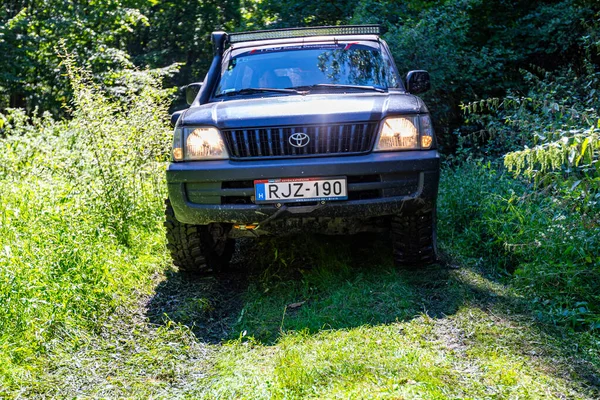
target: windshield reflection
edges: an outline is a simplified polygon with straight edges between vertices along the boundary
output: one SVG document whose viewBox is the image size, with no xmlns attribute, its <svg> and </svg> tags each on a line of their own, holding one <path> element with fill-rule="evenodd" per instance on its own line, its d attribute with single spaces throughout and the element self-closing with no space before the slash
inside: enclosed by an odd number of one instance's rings
<svg viewBox="0 0 600 400">
<path fill-rule="evenodd" d="M 258 49 L 254 49 L 229 58 L 224 62 L 221 79 L 216 91 L 217 96 L 244 91 L 244 89 L 272 88 L 279 89 L 320 85 L 346 85 L 374 87 L 384 89 L 398 86 L 399 81 L 389 59 L 376 47 L 352 43 L 346 44 L 312 45 Z"/>
</svg>

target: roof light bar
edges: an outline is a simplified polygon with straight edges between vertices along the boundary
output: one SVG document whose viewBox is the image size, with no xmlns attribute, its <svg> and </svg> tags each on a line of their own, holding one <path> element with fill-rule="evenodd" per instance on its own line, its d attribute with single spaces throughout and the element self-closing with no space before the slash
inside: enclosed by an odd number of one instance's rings
<svg viewBox="0 0 600 400">
<path fill-rule="evenodd" d="M 321 27 L 299 28 L 266 30 L 247 32 L 233 33 L 229 34 L 229 41 L 231 44 L 243 42 L 262 40 L 277 39 L 305 37 L 317 36 L 342 35 L 381 35 L 381 27 L 378 25 L 354 25 L 352 26 L 327 26 Z"/>
</svg>

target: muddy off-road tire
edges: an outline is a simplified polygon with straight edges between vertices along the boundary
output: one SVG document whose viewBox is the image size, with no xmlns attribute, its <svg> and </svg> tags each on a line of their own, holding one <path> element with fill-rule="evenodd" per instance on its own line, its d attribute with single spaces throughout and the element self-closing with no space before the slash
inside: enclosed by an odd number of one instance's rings
<svg viewBox="0 0 600 400">
<path fill-rule="evenodd" d="M 166 206 L 165 213 L 166 218 L 165 221 L 167 245 L 172 257 L 173 263 L 178 266 L 180 271 L 194 275 L 201 275 L 225 269 L 228 265 L 234 252 L 236 242 L 232 239 L 227 239 L 216 243 L 206 225 L 192 225 L 179 222 L 176 218 L 172 207 L 168 198 L 165 202 Z"/>
<path fill-rule="evenodd" d="M 413 269 L 433 263 L 437 261 L 436 224 L 436 207 L 433 205 L 412 213 L 399 214 L 392 217 L 391 228 L 393 248 L 394 261 L 397 267 L 405 269 Z"/>
</svg>

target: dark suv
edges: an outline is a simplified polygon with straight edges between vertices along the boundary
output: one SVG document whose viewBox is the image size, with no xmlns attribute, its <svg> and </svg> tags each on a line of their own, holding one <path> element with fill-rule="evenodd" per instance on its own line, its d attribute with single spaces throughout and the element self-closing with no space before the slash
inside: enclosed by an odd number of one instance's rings
<svg viewBox="0 0 600 400">
<path fill-rule="evenodd" d="M 216 32 L 212 34 L 215 56 L 203 83 L 188 85 L 186 93 L 190 107 L 173 115 L 174 133 L 172 160 L 167 172 L 169 199 L 166 208 L 167 241 L 174 262 L 182 271 L 199 272 L 214 270 L 227 264 L 232 256 L 235 238 L 246 236 L 281 235 L 304 231 L 332 234 L 351 234 L 367 231 L 391 230 L 394 259 L 397 265 L 407 267 L 430 263 L 436 260 L 436 203 L 440 165 L 432 123 L 426 106 L 417 94 L 429 89 L 429 75 L 424 71 L 409 71 L 405 83 L 401 79 L 386 43 L 380 38 L 378 26 L 367 25 L 291 29 L 235 33 Z"/>
</svg>

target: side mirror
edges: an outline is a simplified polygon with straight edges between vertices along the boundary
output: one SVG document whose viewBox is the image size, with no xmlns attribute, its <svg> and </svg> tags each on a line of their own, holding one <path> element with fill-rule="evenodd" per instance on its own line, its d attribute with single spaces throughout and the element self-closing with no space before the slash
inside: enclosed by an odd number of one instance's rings
<svg viewBox="0 0 600 400">
<path fill-rule="evenodd" d="M 191 105 L 194 101 L 200 90 L 202 86 L 202 83 L 192 83 L 188 85 L 185 88 L 186 101 L 188 105 Z"/>
<path fill-rule="evenodd" d="M 175 127 L 178 120 L 181 115 L 185 110 L 180 110 L 173 113 L 170 118 L 170 124 L 173 129 Z"/>
<path fill-rule="evenodd" d="M 416 94 L 422 93 L 427 91 L 431 89 L 430 80 L 430 76 L 428 72 L 423 70 L 414 70 L 409 72 L 408 73 L 406 79 L 406 88 L 409 93 Z"/>
</svg>

